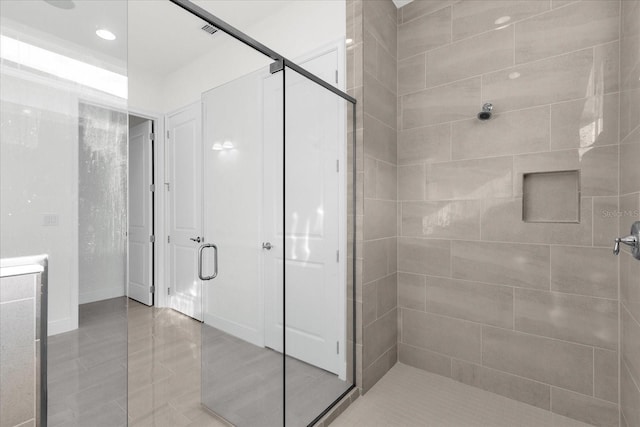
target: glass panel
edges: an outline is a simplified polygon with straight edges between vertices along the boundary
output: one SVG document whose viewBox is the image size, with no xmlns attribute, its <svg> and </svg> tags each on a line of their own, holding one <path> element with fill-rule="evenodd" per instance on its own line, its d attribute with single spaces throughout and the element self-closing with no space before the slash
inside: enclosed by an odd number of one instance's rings
<svg viewBox="0 0 640 427">
<path fill-rule="evenodd" d="M 127 4 L 123 1 L 3 1 L 0 41 L 1 180 L 1 258 L 45 253 L 49 255 L 48 340 L 48 422 L 53 425 L 98 425 L 123 426 L 127 424 L 127 332 L 126 274 L 127 80 Z M 112 40 L 97 37 L 96 29 L 109 30 L 100 34 Z"/>
<path fill-rule="evenodd" d="M 285 386 L 286 425 L 308 425 L 339 397 L 352 386 L 352 347 L 347 340 L 350 335 L 348 318 L 352 318 L 352 295 L 348 295 L 347 264 L 351 261 L 352 250 L 347 247 L 347 168 L 345 163 L 347 156 L 347 109 L 351 104 L 320 85 L 286 67 L 285 150 L 285 254 L 286 259 L 285 282 L 285 314 L 286 332 L 284 336 L 286 353 Z M 335 81 L 338 64 L 338 50 L 332 50 L 307 61 L 301 66 L 327 81 Z M 282 325 L 282 312 L 276 309 L 277 324 Z M 282 348 L 282 328 L 280 330 L 279 348 Z M 274 165 L 280 165 L 283 159 L 274 159 Z M 277 230 L 282 233 L 282 223 Z M 280 308 L 281 300 L 275 305 Z"/>
<path fill-rule="evenodd" d="M 282 190 L 282 182 L 278 180 L 272 165 L 264 161 L 271 152 L 282 152 L 282 73 L 270 74 L 268 67 L 238 78 L 203 94 L 204 154 L 204 228 L 207 241 L 217 245 L 218 276 L 205 284 L 203 339 L 203 404 L 238 426 L 282 426 L 282 354 L 273 350 L 265 319 L 277 289 L 282 289 L 281 267 L 272 255 L 283 247 L 281 238 L 273 232 L 271 224 L 282 221 L 276 215 L 270 192 Z M 215 270 L 213 263 L 216 248 L 205 250 L 207 275 Z"/>
</svg>

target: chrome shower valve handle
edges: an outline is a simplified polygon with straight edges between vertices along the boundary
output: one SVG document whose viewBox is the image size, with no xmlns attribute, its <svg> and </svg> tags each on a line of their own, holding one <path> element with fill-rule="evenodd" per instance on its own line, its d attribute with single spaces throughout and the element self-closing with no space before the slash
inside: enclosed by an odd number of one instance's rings
<svg viewBox="0 0 640 427">
<path fill-rule="evenodd" d="M 630 235 L 625 237 L 615 239 L 615 244 L 613 250 L 614 255 L 618 255 L 620 251 L 620 242 L 632 248 L 632 254 L 635 258 L 640 260 L 640 221 L 636 221 L 632 226 Z"/>
</svg>

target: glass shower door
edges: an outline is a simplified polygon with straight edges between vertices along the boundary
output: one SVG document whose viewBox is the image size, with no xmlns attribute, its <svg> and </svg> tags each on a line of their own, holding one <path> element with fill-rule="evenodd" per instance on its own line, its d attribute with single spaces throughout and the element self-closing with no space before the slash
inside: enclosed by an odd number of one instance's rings
<svg viewBox="0 0 640 427">
<path fill-rule="evenodd" d="M 273 270 L 283 266 L 267 266 L 265 258 L 282 249 L 281 239 L 267 233 L 266 221 L 281 221 L 262 208 L 264 191 L 282 191 L 282 182 L 276 182 L 274 171 L 262 161 L 266 150 L 282 151 L 282 89 L 282 73 L 271 74 L 266 66 L 206 92 L 202 97 L 203 113 L 203 192 L 204 244 L 200 250 L 203 286 L 202 365 L 202 402 L 206 407 L 237 426 L 283 426 L 283 356 L 269 347 L 265 339 L 264 313 L 270 297 L 262 286 L 266 276 L 275 277 Z"/>
</svg>

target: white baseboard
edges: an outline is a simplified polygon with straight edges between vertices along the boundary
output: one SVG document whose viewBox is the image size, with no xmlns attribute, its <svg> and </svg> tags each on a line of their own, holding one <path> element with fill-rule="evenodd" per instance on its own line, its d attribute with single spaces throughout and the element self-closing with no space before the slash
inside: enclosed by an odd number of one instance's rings
<svg viewBox="0 0 640 427">
<path fill-rule="evenodd" d="M 71 318 L 62 319 L 53 321 L 49 321 L 47 325 L 48 329 L 48 336 L 51 336 L 70 331 L 74 330 L 78 328 L 77 321 L 73 322 Z"/>
<path fill-rule="evenodd" d="M 79 294 L 79 304 L 83 304 L 98 301 L 119 297 L 126 295 L 122 287 L 114 287 L 112 288 L 103 289 L 96 291 L 88 292 Z"/>
<path fill-rule="evenodd" d="M 204 313 L 204 323 L 231 335 L 238 338 L 260 347 L 264 347 L 264 339 L 262 331 L 254 329 L 214 316 Z"/>
</svg>

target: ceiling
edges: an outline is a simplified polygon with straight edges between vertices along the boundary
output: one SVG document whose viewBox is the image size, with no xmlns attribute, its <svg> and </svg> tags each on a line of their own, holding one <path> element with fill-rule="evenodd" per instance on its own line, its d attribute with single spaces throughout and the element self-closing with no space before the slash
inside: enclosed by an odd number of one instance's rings
<svg viewBox="0 0 640 427">
<path fill-rule="evenodd" d="M 32 38 L 40 46 L 79 58 L 78 51 L 83 50 L 84 60 L 90 59 L 108 68 L 112 64 L 124 65 L 128 59 L 130 65 L 162 76 L 214 49 L 216 41 L 229 36 L 219 32 L 212 36 L 200 30 L 204 22 L 166 0 L 48 0 L 0 0 L 0 16 L 20 33 L 21 37 Z M 196 0 L 195 3 L 237 28 L 250 34 L 251 27 L 281 10 L 294 1 L 305 0 Z M 106 41 L 96 36 L 95 31 L 100 28 L 106 28 L 116 35 L 116 41 Z M 55 7 L 52 3 L 66 7 Z"/>
<path fill-rule="evenodd" d="M 163 76 L 215 49 L 216 42 L 230 37 L 220 32 L 210 35 L 200 29 L 206 23 L 166 0 L 134 0 L 129 2 L 129 65 Z M 265 20 L 285 7 L 294 0 L 198 0 L 194 2 L 219 18 L 250 35 L 250 28 L 260 21 Z"/>
<path fill-rule="evenodd" d="M 219 32 L 212 36 L 200 29 L 205 23 L 166 0 L 35 0 L 0 0 L 0 14 L 15 24 L 28 26 L 30 31 L 23 31 L 44 40 L 42 45 L 47 48 L 58 40 L 58 50 L 76 52 L 79 45 L 84 51 L 84 55 L 110 69 L 109 63 L 121 65 L 128 64 L 159 76 L 163 76 L 215 49 L 216 42 L 228 36 Z M 282 10 L 293 2 L 302 0 L 195 0 L 194 2 L 235 27 L 251 36 L 251 28 Z M 107 28 L 118 37 L 113 41 L 106 41 L 97 37 L 95 31 L 100 28 Z M 398 8 L 412 0 L 393 0 Z"/>
</svg>

